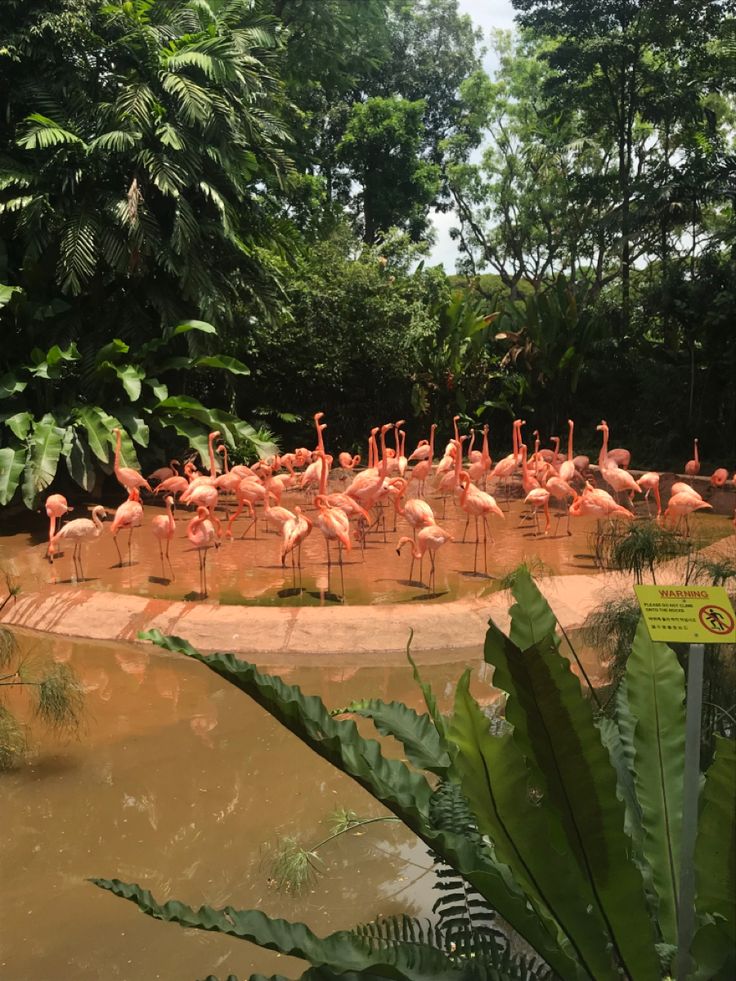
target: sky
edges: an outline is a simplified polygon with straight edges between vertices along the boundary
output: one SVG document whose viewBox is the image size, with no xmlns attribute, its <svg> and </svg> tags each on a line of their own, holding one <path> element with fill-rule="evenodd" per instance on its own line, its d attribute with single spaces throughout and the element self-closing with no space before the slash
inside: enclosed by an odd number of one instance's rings
<svg viewBox="0 0 736 981">
<path fill-rule="evenodd" d="M 460 12 L 469 14 L 477 27 L 481 28 L 487 43 L 491 28 L 510 29 L 514 26 L 513 21 L 514 12 L 510 0 L 459 0 L 458 5 Z M 456 221 L 454 214 L 450 212 L 433 214 L 433 224 L 437 239 L 428 259 L 427 265 L 442 264 L 448 273 L 454 273 L 457 254 L 457 247 L 450 237 L 449 230 Z M 495 67 L 495 60 L 490 53 L 485 53 L 484 66 L 487 72 L 492 73 Z"/>
</svg>

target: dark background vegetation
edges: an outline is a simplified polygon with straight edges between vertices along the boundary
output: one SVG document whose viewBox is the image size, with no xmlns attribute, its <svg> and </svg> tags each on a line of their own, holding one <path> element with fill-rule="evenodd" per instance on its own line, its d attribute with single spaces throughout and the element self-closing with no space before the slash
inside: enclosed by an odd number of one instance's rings
<svg viewBox="0 0 736 981">
<path fill-rule="evenodd" d="M 594 449 L 595 424 L 605 416 L 616 443 L 632 449 L 635 465 L 682 468 L 698 435 L 705 469 L 736 463 L 736 161 L 733 137 L 736 84 L 735 0 L 615 0 L 608 2 L 517 0 L 518 32 L 482 38 L 452 0 L 212 0 L 207 4 L 173 0 L 44 0 L 38 4 L 6 0 L 0 46 L 0 503 L 21 495 L 30 507 L 57 476 L 91 490 L 109 464 L 113 427 L 124 424 L 124 457 L 145 466 L 202 441 L 210 424 L 220 428 L 238 456 L 268 452 L 274 435 L 283 445 L 310 444 L 309 419 L 319 408 L 327 413 L 331 449 L 363 448 L 370 426 L 404 416 L 411 439 L 425 435 L 436 420 L 443 440 L 455 411 L 469 424 L 490 422 L 493 455 L 509 446 L 510 419 L 519 413 L 547 439 L 575 417 L 580 449 Z M 457 276 L 426 267 L 432 209 L 454 208 L 460 259 Z M 491 79 L 482 70 L 482 48 L 494 44 L 501 67 Z"/>
</svg>

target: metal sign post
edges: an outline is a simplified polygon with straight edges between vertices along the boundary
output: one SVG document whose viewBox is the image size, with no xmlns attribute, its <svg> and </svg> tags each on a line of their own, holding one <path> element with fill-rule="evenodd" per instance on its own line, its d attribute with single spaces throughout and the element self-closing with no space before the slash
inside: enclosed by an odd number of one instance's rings
<svg viewBox="0 0 736 981">
<path fill-rule="evenodd" d="M 704 643 L 736 643 L 736 617 L 725 589 L 720 587 L 672 586 L 643 585 L 634 587 L 651 639 L 656 642 L 689 644 L 686 708 L 685 758 L 683 776 L 683 806 L 681 836 L 681 856 L 677 922 L 678 932 L 678 948 L 675 963 L 675 981 L 685 981 L 691 966 L 690 950 L 695 930 L 695 853 L 698 825 Z"/>
</svg>

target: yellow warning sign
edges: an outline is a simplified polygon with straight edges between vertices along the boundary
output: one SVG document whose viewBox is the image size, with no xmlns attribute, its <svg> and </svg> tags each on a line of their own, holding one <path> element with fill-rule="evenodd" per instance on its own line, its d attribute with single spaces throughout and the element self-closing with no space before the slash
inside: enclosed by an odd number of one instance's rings
<svg viewBox="0 0 736 981">
<path fill-rule="evenodd" d="M 724 587 L 640 585 L 634 587 L 650 636 L 652 640 L 670 643 L 736 643 L 736 616 Z"/>
</svg>

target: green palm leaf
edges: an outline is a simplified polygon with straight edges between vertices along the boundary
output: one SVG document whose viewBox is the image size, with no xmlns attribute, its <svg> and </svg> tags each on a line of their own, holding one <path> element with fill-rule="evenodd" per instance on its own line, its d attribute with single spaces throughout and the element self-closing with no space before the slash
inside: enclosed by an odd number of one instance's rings
<svg viewBox="0 0 736 981">
<path fill-rule="evenodd" d="M 16 491 L 25 466 L 26 452 L 25 447 L 3 447 L 0 451 L 0 505 L 5 506 L 11 501 Z"/>
<path fill-rule="evenodd" d="M 33 508 L 40 493 L 51 484 L 55 476 L 62 447 L 64 430 L 57 425 L 55 417 L 49 413 L 34 423 L 33 430 L 29 443 L 23 482 L 22 494 L 24 502 L 28 508 Z"/>
</svg>

